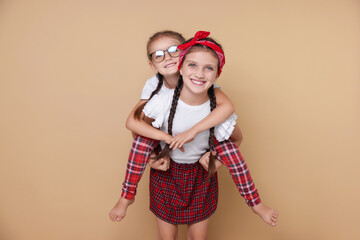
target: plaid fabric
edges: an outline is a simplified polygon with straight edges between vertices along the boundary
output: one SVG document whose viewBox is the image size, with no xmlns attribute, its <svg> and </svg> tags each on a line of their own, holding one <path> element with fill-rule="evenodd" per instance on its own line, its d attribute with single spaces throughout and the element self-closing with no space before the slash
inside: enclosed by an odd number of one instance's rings
<svg viewBox="0 0 360 240">
<path fill-rule="evenodd" d="M 210 182 L 207 178 L 207 173 L 198 161 L 192 164 L 181 164 L 171 161 L 169 171 L 160 171 L 151 169 L 150 178 L 150 210 L 158 217 L 163 220 L 172 224 L 188 224 L 202 221 L 210 217 L 215 211 L 217 206 L 218 192 L 217 175 L 210 179 Z"/>
<path fill-rule="evenodd" d="M 248 206 L 252 207 L 260 203 L 261 200 L 253 182 L 250 173 L 244 160 L 240 152 L 235 144 L 230 140 L 226 140 L 221 142 L 215 142 L 214 150 L 217 152 L 217 157 L 228 169 L 240 193 L 245 199 Z"/>
<path fill-rule="evenodd" d="M 121 196 L 126 199 L 131 199 L 135 197 L 137 185 L 141 178 L 147 164 L 149 160 L 150 155 L 153 151 L 156 145 L 158 145 L 159 141 L 148 138 L 138 135 L 134 139 L 128 160 L 125 178 L 123 185 L 122 192 Z"/>
<path fill-rule="evenodd" d="M 260 203 L 261 200 L 253 182 L 247 166 L 236 145 L 230 140 L 219 142 L 215 141 L 214 149 L 217 153 L 217 157 L 228 169 L 240 193 L 245 199 L 248 206 L 252 207 Z M 150 154 L 158 144 L 158 141 L 141 136 L 138 135 L 134 140 L 129 156 L 126 173 L 125 180 L 123 183 L 122 194 L 121 196 L 127 199 L 131 199 L 135 196 L 137 185 L 141 178 L 149 159 Z"/>
</svg>

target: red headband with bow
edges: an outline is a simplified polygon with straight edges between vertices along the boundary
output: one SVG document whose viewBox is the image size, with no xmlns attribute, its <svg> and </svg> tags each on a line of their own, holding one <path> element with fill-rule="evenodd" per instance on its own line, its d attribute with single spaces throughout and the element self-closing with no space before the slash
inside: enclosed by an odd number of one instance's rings
<svg viewBox="0 0 360 240">
<path fill-rule="evenodd" d="M 184 56 L 189 49 L 193 46 L 197 44 L 204 45 L 209 47 L 213 50 L 214 50 L 217 55 L 219 60 L 219 64 L 218 75 L 219 77 L 225 62 L 225 58 L 224 53 L 220 47 L 211 41 L 203 40 L 202 39 L 206 38 L 210 33 L 211 32 L 202 31 L 198 31 L 195 35 L 193 39 L 186 43 L 179 45 L 177 48 L 181 50 L 181 52 L 179 58 L 179 65 L 178 67 L 180 71 Z"/>
</svg>

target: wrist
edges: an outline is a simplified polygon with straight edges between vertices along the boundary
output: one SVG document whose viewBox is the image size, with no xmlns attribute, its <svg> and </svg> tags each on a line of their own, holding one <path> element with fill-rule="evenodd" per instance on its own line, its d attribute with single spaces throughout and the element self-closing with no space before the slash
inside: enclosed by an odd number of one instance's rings
<svg viewBox="0 0 360 240">
<path fill-rule="evenodd" d="M 165 142 L 168 143 L 169 143 L 169 141 L 174 137 L 169 134 L 162 131 L 161 130 L 162 134 L 161 132 L 160 140 Z"/>
<path fill-rule="evenodd" d="M 201 132 L 202 132 L 198 125 L 198 124 L 194 126 L 187 131 L 189 131 L 195 136 L 199 134 Z"/>
</svg>

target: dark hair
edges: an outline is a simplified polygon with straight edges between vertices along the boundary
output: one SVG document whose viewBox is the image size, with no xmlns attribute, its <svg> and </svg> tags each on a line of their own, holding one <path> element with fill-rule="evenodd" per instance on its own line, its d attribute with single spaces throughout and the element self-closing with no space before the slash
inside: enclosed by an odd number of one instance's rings
<svg viewBox="0 0 360 240">
<path fill-rule="evenodd" d="M 163 37 L 170 37 L 176 39 L 181 43 L 185 42 L 185 38 L 180 33 L 168 30 L 163 31 L 157 32 L 150 37 L 147 43 L 147 48 L 146 46 L 147 52 L 147 56 L 150 61 L 151 59 L 149 55 L 150 54 L 149 50 L 150 46 L 154 41 L 159 39 Z M 164 80 L 164 76 L 157 72 L 158 84 L 156 88 L 151 94 L 148 100 L 149 101 L 153 96 L 159 92 L 163 84 Z M 136 109 L 134 113 L 134 118 L 138 120 L 140 120 L 143 108 L 144 108 L 147 102 L 145 102 Z"/>
<path fill-rule="evenodd" d="M 216 170 L 215 163 L 215 159 L 216 159 L 212 152 L 212 151 L 214 147 L 214 140 L 215 136 L 214 131 L 215 128 L 213 126 L 211 129 L 210 127 L 209 144 L 209 149 L 210 153 L 209 158 L 209 163 L 208 172 L 209 178 L 213 176 L 215 174 Z M 216 98 L 214 90 L 214 86 L 212 85 L 208 90 L 208 95 L 210 99 L 210 110 L 213 111 L 216 107 L 217 106 L 216 102 Z"/>
</svg>

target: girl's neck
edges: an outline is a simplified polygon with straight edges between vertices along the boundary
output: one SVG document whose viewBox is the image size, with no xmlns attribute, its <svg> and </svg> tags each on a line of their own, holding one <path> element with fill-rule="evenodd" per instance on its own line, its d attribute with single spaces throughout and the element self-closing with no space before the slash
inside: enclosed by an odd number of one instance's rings
<svg viewBox="0 0 360 240">
<path fill-rule="evenodd" d="M 179 73 L 176 74 L 168 76 L 164 76 L 164 83 L 167 88 L 171 89 L 175 89 L 179 79 Z"/>
<path fill-rule="evenodd" d="M 209 99 L 207 92 L 206 92 L 199 94 L 195 94 L 189 91 L 188 92 L 185 86 L 184 86 L 180 94 L 180 99 L 185 103 L 189 105 L 196 106 L 201 105 L 208 101 Z"/>
</svg>

